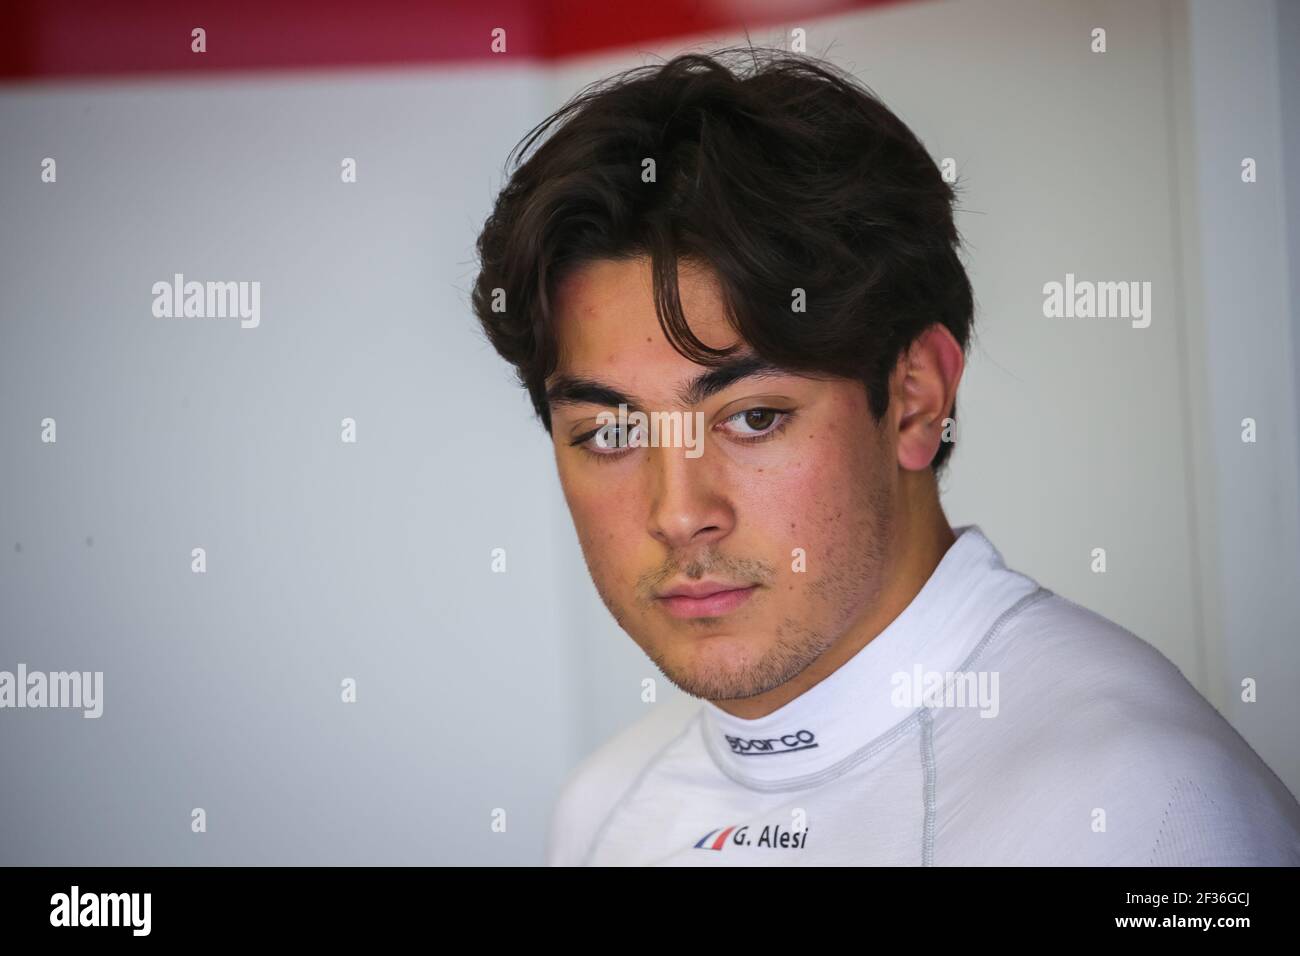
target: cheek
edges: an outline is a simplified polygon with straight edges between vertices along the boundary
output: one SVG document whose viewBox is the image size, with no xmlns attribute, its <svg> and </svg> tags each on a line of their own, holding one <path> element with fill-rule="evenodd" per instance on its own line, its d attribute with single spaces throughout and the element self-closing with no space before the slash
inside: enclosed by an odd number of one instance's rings
<svg viewBox="0 0 1300 956">
<path fill-rule="evenodd" d="M 881 506 L 889 499 L 888 474 L 865 443 L 854 446 L 836 441 L 816 445 L 816 433 L 797 456 L 797 462 L 779 469 L 756 471 L 748 485 L 745 510 L 751 515 L 748 541 L 761 549 L 778 570 L 777 600 L 781 619 L 801 621 L 803 627 L 829 634 L 845 626 L 878 588 L 881 538 L 889 529 Z"/>
<path fill-rule="evenodd" d="M 593 573 L 617 574 L 619 562 L 628 563 L 636 554 L 635 542 L 645 535 L 644 513 L 637 510 L 643 506 L 629 488 L 601 479 L 598 473 L 566 474 L 561 468 L 560 477 L 562 490 L 580 543 Z"/>
<path fill-rule="evenodd" d="M 869 458 L 863 451 L 832 442 L 819 443 L 819 433 L 813 433 L 792 462 L 773 467 L 759 466 L 736 478 L 742 482 L 744 498 L 741 513 L 749 516 L 749 524 L 772 542 L 787 542 L 786 555 L 795 547 L 801 547 L 811 556 L 815 548 L 824 552 L 828 540 L 848 534 L 861 520 L 867 499 L 866 491 L 873 479 Z"/>
</svg>

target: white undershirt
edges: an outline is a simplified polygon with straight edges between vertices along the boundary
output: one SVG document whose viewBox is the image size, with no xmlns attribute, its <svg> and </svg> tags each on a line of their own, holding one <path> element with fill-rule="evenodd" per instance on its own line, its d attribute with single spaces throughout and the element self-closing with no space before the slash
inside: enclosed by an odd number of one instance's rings
<svg viewBox="0 0 1300 956">
<path fill-rule="evenodd" d="M 1300 865 L 1300 804 L 1239 735 L 1158 651 L 1121 627 L 1009 570 L 978 526 L 953 529 L 958 536 L 918 595 L 892 623 L 835 672 L 778 710 L 758 720 L 738 719 L 707 701 L 681 696 L 665 702 L 586 758 L 569 778 L 553 815 L 546 857 L 550 865 Z"/>
</svg>

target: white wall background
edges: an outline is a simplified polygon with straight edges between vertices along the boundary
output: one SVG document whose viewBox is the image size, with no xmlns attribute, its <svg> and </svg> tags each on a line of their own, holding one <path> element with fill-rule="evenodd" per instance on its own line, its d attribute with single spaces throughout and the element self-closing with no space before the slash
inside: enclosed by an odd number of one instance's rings
<svg viewBox="0 0 1300 956">
<path fill-rule="evenodd" d="M 1181 153 L 1194 175 L 1183 175 L 1188 216 L 1185 249 L 1195 275 L 1188 284 L 1202 295 L 1193 327 L 1204 329 L 1203 377 L 1198 379 L 1205 416 L 1191 422 L 1197 439 L 1205 444 L 1198 469 L 1206 491 L 1207 558 L 1204 596 L 1210 599 L 1210 692 L 1219 691 L 1224 713 L 1296 793 L 1300 788 L 1300 752 L 1294 734 L 1300 723 L 1300 699 L 1293 693 L 1300 670 L 1300 489 L 1297 443 L 1300 414 L 1297 389 L 1297 276 L 1300 272 L 1300 178 L 1300 109 L 1294 79 L 1300 75 L 1300 14 L 1295 3 L 1237 2 L 1226 4 L 1194 0 L 1189 7 L 1192 120 L 1188 129 L 1195 145 Z M 1253 157 L 1259 168 L 1257 183 L 1241 183 L 1242 158 Z M 1241 443 L 1242 421 L 1249 417 L 1258 423 L 1258 441 Z M 1242 684 L 1247 678 L 1258 683 L 1258 702 L 1242 702 Z"/>
<path fill-rule="evenodd" d="M 542 68 L 526 65 L 10 89 L 0 92 L 0 440 L 0 668 L 104 670 L 105 714 L 98 722 L 54 710 L 0 712 L 0 863 L 537 863 L 556 789 L 580 756 L 644 711 L 639 684 L 654 668 L 608 617 L 587 578 L 540 426 L 468 313 L 474 239 L 499 185 L 504 156 L 523 133 L 587 82 L 648 58 L 741 41 L 722 35 Z M 1300 789 L 1295 727 L 1297 531 L 1295 352 L 1282 182 L 1278 50 L 1273 2 L 1043 3 L 914 3 L 807 24 L 810 50 L 856 70 L 940 157 L 954 156 L 965 185 L 961 221 L 978 302 L 976 343 L 960 399 L 964 428 L 944 496 L 953 523 L 980 523 L 1012 565 L 1128 627 L 1161 649 L 1226 713 L 1293 789 Z M 189 278 L 262 281 L 262 325 L 152 318 L 150 286 L 180 270 Z M 1122 320 L 1044 319 L 1041 287 L 1069 271 L 1084 279 L 1151 281 L 1155 316 L 1146 330 Z M 1240 156 L 1260 154 L 1261 181 L 1245 194 L 1235 172 Z M 1261 421 L 1259 444 L 1242 447 L 1236 422 L 1249 413 Z M 1240 677 L 1260 676 L 1260 703 L 1238 703 Z M 207 547 L 208 574 L 190 574 L 190 548 Z M 360 182 L 342 186 L 338 163 L 357 157 Z M 58 185 L 39 183 L 42 157 L 58 159 Z M 339 419 L 357 419 L 359 443 L 340 444 Z M 1092 27 L 1108 29 L 1108 53 L 1088 52 Z M 39 421 L 57 418 L 58 444 L 40 444 Z M 342 678 L 358 679 L 358 703 L 339 703 Z M 1089 572 L 1092 548 L 1107 548 L 1109 573 Z M 208 810 L 209 832 L 190 833 L 191 808 Z M 508 573 L 490 573 L 493 547 L 507 548 Z M 507 810 L 507 832 L 490 831 L 492 809 Z M 750 31 L 755 42 L 781 43 L 784 31 Z"/>
</svg>

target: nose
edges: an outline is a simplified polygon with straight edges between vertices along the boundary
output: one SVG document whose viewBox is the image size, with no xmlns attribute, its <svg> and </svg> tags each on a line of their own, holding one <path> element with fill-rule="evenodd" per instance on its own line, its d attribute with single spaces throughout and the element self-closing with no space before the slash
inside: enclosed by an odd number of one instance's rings
<svg viewBox="0 0 1300 956">
<path fill-rule="evenodd" d="M 735 513 L 722 486 L 722 476 L 707 454 L 694 458 L 687 457 L 682 447 L 658 447 L 648 449 L 652 459 L 648 467 L 654 472 L 654 485 L 648 522 L 650 536 L 673 550 L 704 544 L 714 544 L 729 535 L 735 526 Z"/>
</svg>

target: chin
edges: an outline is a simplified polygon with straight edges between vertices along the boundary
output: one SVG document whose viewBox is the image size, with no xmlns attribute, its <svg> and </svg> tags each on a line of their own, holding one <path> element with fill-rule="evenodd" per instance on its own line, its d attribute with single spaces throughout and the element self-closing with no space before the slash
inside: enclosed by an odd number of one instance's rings
<svg viewBox="0 0 1300 956">
<path fill-rule="evenodd" d="M 662 645 L 663 653 L 658 660 L 660 668 L 680 687 L 686 684 L 743 688 L 752 684 L 755 668 L 763 656 L 764 642 L 752 635 L 741 635 L 734 633 L 701 633 L 697 634 L 678 634 Z"/>
</svg>

